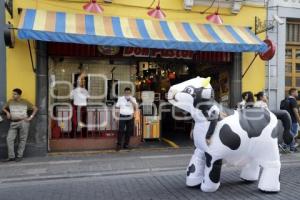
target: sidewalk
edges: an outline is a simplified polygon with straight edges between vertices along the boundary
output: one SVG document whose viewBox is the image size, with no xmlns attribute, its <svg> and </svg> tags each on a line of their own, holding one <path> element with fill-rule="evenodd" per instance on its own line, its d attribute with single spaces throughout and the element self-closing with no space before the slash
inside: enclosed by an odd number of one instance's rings
<svg viewBox="0 0 300 200">
<path fill-rule="evenodd" d="M 167 170 L 170 168 L 185 168 L 193 151 L 191 148 L 181 149 L 173 149 L 168 149 L 148 150 L 136 149 L 138 150 L 114 152 L 116 151 L 94 152 L 68 153 L 64 153 L 51 154 L 47 157 L 31 158 L 26 158 L 21 162 L 16 162 L 0 163 L 0 182 L 15 181 L 24 181 L 34 179 L 64 178 L 69 177 L 100 176 L 105 175 L 118 174 L 141 173 L 153 170 Z"/>
<path fill-rule="evenodd" d="M 98 152 L 59 154 L 52 154 L 47 157 L 39 158 L 29 158 L 20 163 L 0 163 L 0 200 L 65 200 L 175 200 L 208 200 L 212 199 L 217 200 L 231 199 L 256 200 L 270 200 L 277 199 L 292 200 L 299 199 L 300 175 L 300 154 L 286 154 L 282 155 L 281 183 L 281 192 L 273 194 L 267 194 L 260 192 L 257 188 L 258 182 L 250 184 L 240 180 L 239 176 L 240 170 L 225 164 L 222 168 L 221 181 L 221 186 L 217 192 L 213 193 L 202 193 L 199 188 L 189 188 L 185 186 L 186 171 L 186 167 L 193 151 L 191 148 L 179 149 L 170 148 L 159 150 L 144 150 L 139 149 L 131 151 L 111 152 Z"/>
<path fill-rule="evenodd" d="M 158 149 L 148 150 L 138 149 L 130 151 L 126 151 L 114 152 L 115 151 L 98 152 L 62 153 L 50 154 L 46 157 L 30 158 L 26 158 L 21 162 L 16 162 L 0 163 L 0 183 L 15 182 L 20 182 L 32 180 L 63 179 L 68 178 L 119 175 L 136 174 L 140 174 L 152 172 L 157 172 L 184 171 L 188 163 L 193 152 L 193 148 L 182 148 L 178 149 L 172 148 L 165 149 Z M 284 154 L 281 156 L 283 165 L 287 164 L 300 163 L 300 153 L 296 153 L 294 154 Z M 225 165 L 222 170 L 233 168 L 231 166 Z"/>
</svg>

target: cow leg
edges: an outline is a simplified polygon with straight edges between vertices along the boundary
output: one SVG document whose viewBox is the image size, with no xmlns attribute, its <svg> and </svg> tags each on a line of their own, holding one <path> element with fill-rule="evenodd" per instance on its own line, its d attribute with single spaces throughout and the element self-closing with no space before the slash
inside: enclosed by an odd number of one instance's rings
<svg viewBox="0 0 300 200">
<path fill-rule="evenodd" d="M 263 169 L 262 168 L 262 173 L 259 182 L 258 187 L 261 191 L 266 192 L 279 192 L 280 190 L 280 183 L 279 179 L 280 173 L 281 164 L 279 160 L 277 161 L 271 161 L 262 163 L 261 165 Z"/>
<path fill-rule="evenodd" d="M 246 181 L 257 181 L 259 177 L 260 168 L 258 164 L 256 163 L 258 162 L 253 161 L 244 166 L 242 170 L 240 175 L 241 179 L 245 180 Z"/>
<path fill-rule="evenodd" d="M 204 173 L 204 178 L 201 185 L 201 190 L 204 192 L 214 192 L 219 188 L 220 184 L 220 177 L 222 164 L 222 160 L 220 159 L 214 159 L 210 154 L 206 153 L 205 152 L 206 162 Z"/>
<path fill-rule="evenodd" d="M 189 187 L 194 187 L 200 185 L 203 180 L 205 163 L 205 159 L 204 152 L 202 151 L 198 148 L 196 148 L 188 166 L 187 170 L 186 185 Z"/>
<path fill-rule="evenodd" d="M 264 139 L 264 144 L 262 145 L 257 145 L 253 155 L 252 156 L 256 155 L 255 159 L 261 167 L 262 171 L 259 182 L 258 187 L 261 191 L 268 192 L 276 192 L 280 191 L 280 183 L 279 178 L 281 165 L 280 161 L 280 157 L 277 142 L 277 138 L 275 139 L 271 138 L 268 140 Z"/>
</svg>

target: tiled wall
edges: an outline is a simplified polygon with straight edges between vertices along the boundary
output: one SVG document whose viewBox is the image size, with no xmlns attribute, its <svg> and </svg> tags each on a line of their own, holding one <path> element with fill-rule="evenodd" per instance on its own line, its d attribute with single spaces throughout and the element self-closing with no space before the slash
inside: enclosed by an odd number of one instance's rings
<svg viewBox="0 0 300 200">
<path fill-rule="evenodd" d="M 104 94 L 105 88 L 105 81 L 100 76 L 104 76 L 108 78 L 106 79 L 111 79 L 111 71 L 113 67 L 117 67 L 114 71 L 114 79 L 121 81 L 129 81 L 133 83 L 135 82 L 136 69 L 135 65 L 130 65 L 129 61 L 115 61 L 114 64 L 109 64 L 109 60 L 100 60 L 102 61 L 94 60 L 87 60 L 65 59 L 62 61 L 57 58 L 49 58 L 49 77 L 55 75 L 55 81 L 66 81 L 72 84 L 72 74 L 79 72 L 78 68 L 80 63 L 83 63 L 83 66 L 87 68 L 87 73 L 89 76 L 89 92 L 91 96 L 97 96 L 96 99 L 89 100 L 92 102 L 97 102 L 105 100 L 106 94 L 104 98 L 97 98 Z M 58 96 L 67 96 L 70 92 L 69 87 L 65 84 L 58 84 L 53 89 L 54 93 Z M 119 95 L 123 95 L 124 88 L 128 86 L 128 84 L 120 84 L 119 91 Z M 68 100 L 68 98 L 65 98 L 57 101 L 64 101 Z M 50 97 L 50 102 L 54 99 Z"/>
</svg>

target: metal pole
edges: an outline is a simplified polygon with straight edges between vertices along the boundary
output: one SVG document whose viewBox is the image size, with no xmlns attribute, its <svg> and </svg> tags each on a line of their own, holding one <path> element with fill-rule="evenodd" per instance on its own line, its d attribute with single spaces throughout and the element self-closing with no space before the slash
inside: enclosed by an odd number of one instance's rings
<svg viewBox="0 0 300 200">
<path fill-rule="evenodd" d="M 4 36 L 5 20 L 5 2 L 4 0 L 0 0 L 0 108 L 2 108 L 2 106 L 6 100 L 6 85 L 7 87 L 6 78 L 6 48 L 4 40 Z"/>
<path fill-rule="evenodd" d="M 270 98 L 270 89 L 271 83 L 270 76 L 271 70 L 270 61 L 268 61 L 268 98 Z"/>
<path fill-rule="evenodd" d="M 270 78 L 271 79 L 270 75 L 271 71 L 270 61 L 268 61 L 268 98 L 270 98 L 270 88 L 271 82 Z M 267 1 L 266 6 L 266 10 L 267 8 L 266 13 L 266 22 L 268 25 L 269 15 L 269 1 Z M 267 28 L 266 34 L 266 38 L 268 38 L 268 30 Z M 273 27 L 274 29 L 274 26 Z"/>
</svg>

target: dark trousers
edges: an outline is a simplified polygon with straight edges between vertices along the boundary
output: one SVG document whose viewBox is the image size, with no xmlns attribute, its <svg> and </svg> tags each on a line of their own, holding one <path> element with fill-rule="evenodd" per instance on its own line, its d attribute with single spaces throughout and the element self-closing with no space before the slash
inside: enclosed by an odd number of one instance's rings
<svg viewBox="0 0 300 200">
<path fill-rule="evenodd" d="M 130 137 L 131 136 L 133 135 L 133 131 L 134 123 L 133 116 L 125 115 L 120 115 L 119 126 L 118 139 L 117 144 L 118 146 L 122 146 L 122 141 L 124 136 L 125 137 L 124 144 L 123 146 L 127 146 L 129 145 Z"/>
<path fill-rule="evenodd" d="M 76 137 L 77 135 L 77 127 L 79 126 L 79 122 L 81 122 L 87 125 L 87 107 L 85 106 L 75 106 L 74 104 L 73 109 L 72 126 L 71 137 Z M 87 127 L 85 126 L 86 127 L 81 127 L 80 137 L 87 136 Z"/>
</svg>

